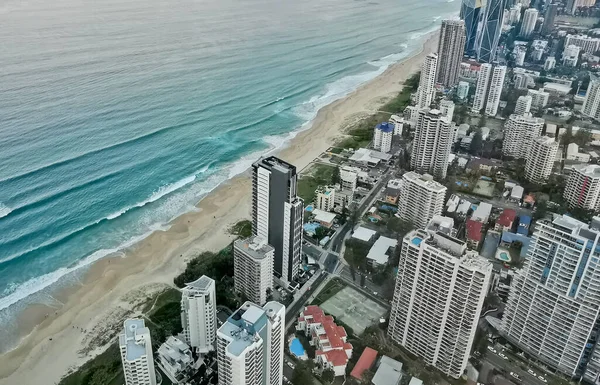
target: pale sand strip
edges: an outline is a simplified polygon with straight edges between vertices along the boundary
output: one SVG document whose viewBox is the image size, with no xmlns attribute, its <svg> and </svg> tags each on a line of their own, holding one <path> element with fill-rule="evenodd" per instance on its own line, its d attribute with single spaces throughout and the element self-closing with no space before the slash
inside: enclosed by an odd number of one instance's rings
<svg viewBox="0 0 600 385">
<path fill-rule="evenodd" d="M 47 385 L 57 383 L 68 370 L 81 365 L 91 357 L 76 353 L 87 346 L 90 336 L 73 326 L 90 331 L 106 326 L 107 320 L 118 319 L 118 315 L 131 309 L 132 291 L 142 289 L 149 292 L 157 289 L 157 284 L 172 285 L 173 277 L 185 268 L 185 260 L 201 251 L 218 250 L 229 244 L 232 239 L 227 230 L 233 223 L 250 217 L 251 184 L 247 172 L 223 184 L 198 204 L 199 211 L 188 213 L 174 220 L 170 230 L 156 232 L 125 253 L 127 258 L 116 257 L 102 260 L 92 266 L 80 286 L 73 287 L 56 296 L 65 304 L 57 313 L 42 306 L 33 307 L 24 313 L 29 326 L 39 324 L 21 343 L 17 348 L 0 357 L 0 384 Z M 346 97 L 321 109 L 310 129 L 300 133 L 277 155 L 302 169 L 335 142 L 349 122 L 376 109 L 402 89 L 402 82 L 419 69 L 425 55 L 437 49 L 437 32 L 430 35 L 424 45 L 422 51 L 408 59 L 391 67 L 383 74 Z"/>
</svg>

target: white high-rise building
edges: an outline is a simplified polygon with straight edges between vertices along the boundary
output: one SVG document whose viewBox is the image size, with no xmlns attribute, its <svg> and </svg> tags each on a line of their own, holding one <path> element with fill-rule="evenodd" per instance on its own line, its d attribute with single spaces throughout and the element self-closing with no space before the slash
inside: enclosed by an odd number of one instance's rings
<svg viewBox="0 0 600 385">
<path fill-rule="evenodd" d="M 548 102 L 550 94 L 547 91 L 546 93 L 542 87 L 541 89 L 537 90 L 531 90 L 533 89 L 528 90 L 528 96 L 531 96 L 532 99 L 531 108 L 535 110 L 539 110 L 546 106 Z"/>
<path fill-rule="evenodd" d="M 437 82 L 449 88 L 455 86 L 458 81 L 459 69 L 461 61 L 463 57 L 466 37 L 465 24 L 463 20 L 443 20 L 441 27 L 438 48 Z"/>
<path fill-rule="evenodd" d="M 127 319 L 124 323 L 124 333 L 119 335 L 119 344 L 125 380 L 126 385 L 157 385 L 152 348 L 150 330 L 146 327 L 143 319 Z"/>
<path fill-rule="evenodd" d="M 581 48 L 575 45 L 569 45 L 564 47 L 562 59 L 563 61 L 563 65 L 571 67 L 576 67 L 578 62 L 580 52 Z"/>
<path fill-rule="evenodd" d="M 507 68 L 506 66 L 495 66 L 493 69 L 490 81 L 485 112 L 489 116 L 495 116 L 497 113 L 501 95 L 504 84 L 505 77 Z"/>
<path fill-rule="evenodd" d="M 405 122 L 404 118 L 401 117 L 397 115 L 391 115 L 389 120 L 391 124 L 393 124 L 394 128 L 393 135 L 397 136 L 401 136 L 403 132 L 403 127 Z"/>
<path fill-rule="evenodd" d="M 417 90 L 416 105 L 417 108 L 425 108 L 430 106 L 433 100 L 435 93 L 435 86 L 438 56 L 436 53 L 431 53 L 426 56 L 422 66 L 419 85 Z"/>
<path fill-rule="evenodd" d="M 434 366 L 446 375 L 456 378 L 461 377 L 467 365 L 484 301 L 487 294 L 492 271 L 492 264 L 475 252 L 467 251 L 466 243 L 439 231 L 434 233 L 416 229 L 403 238 L 388 331 L 389 336 L 412 353 L 422 358 L 426 364 Z"/>
<path fill-rule="evenodd" d="M 442 179 L 446 177 L 449 156 L 454 139 L 454 128 L 450 120 L 439 111 L 426 108 L 420 110 L 418 121 L 416 126 L 411 157 L 411 167 L 418 172 L 426 173 L 430 173 L 437 178 Z"/>
<path fill-rule="evenodd" d="M 457 96 L 462 100 L 466 99 L 468 97 L 470 85 L 468 82 L 464 81 L 460 81 L 458 84 L 457 91 Z"/>
<path fill-rule="evenodd" d="M 183 334 L 186 341 L 197 353 L 205 353 L 214 350 L 214 344 L 217 324 L 216 319 L 216 302 L 215 281 L 204 275 L 195 281 L 187 284 L 182 290 L 181 309 L 181 315 Z"/>
<path fill-rule="evenodd" d="M 419 107 L 417 106 L 407 106 L 403 112 L 405 120 L 411 127 L 417 124 L 418 116 Z"/>
<path fill-rule="evenodd" d="M 523 351 L 548 366 L 574 377 L 583 377 L 593 383 L 597 383 L 598 369 L 597 345 L 600 314 L 600 239 L 598 218 L 596 217 L 589 226 L 568 216 L 555 215 L 552 221 L 548 220 L 538 221 L 522 269 L 517 270 L 511 285 L 509 297 L 500 329 L 510 342 L 517 345 Z"/>
<path fill-rule="evenodd" d="M 573 166 L 569 175 L 563 196 L 571 208 L 576 207 L 596 211 L 600 211 L 600 165 L 584 165 Z"/>
<path fill-rule="evenodd" d="M 377 125 L 374 130 L 374 134 L 373 145 L 374 149 L 384 153 L 388 153 L 391 149 L 392 143 L 392 138 L 394 134 L 394 125 L 388 122 L 384 122 Z"/>
<path fill-rule="evenodd" d="M 524 13 L 523 17 L 523 21 L 519 32 L 519 36 L 527 38 L 531 36 L 535 28 L 539 13 L 537 9 L 533 8 L 528 8 Z"/>
<path fill-rule="evenodd" d="M 503 155 L 512 157 L 518 159 L 523 159 L 527 158 L 533 140 L 540 136 L 544 126 L 544 120 L 541 118 L 532 117 L 531 114 L 521 115 L 512 114 L 506 122 L 504 128 L 503 150 Z"/>
<path fill-rule="evenodd" d="M 266 240 L 258 236 L 252 236 L 246 239 L 234 241 L 234 287 L 236 292 L 243 293 L 249 300 L 262 306 L 268 301 L 268 292 L 273 289 L 273 270 L 274 248 L 267 243 Z"/>
<path fill-rule="evenodd" d="M 302 227 L 303 223 L 304 203 L 302 199 L 297 196 L 297 176 L 296 167 L 274 156 L 259 159 L 253 166 L 253 203 L 252 207 L 253 223 L 253 234 L 262 237 L 275 249 L 274 258 L 274 275 L 285 283 L 293 282 L 298 275 L 301 262 L 301 252 L 303 231 Z"/>
<path fill-rule="evenodd" d="M 444 205 L 447 188 L 439 183 L 433 180 L 432 176 L 427 174 L 423 175 L 413 172 L 403 174 L 398 203 L 399 209 L 398 213 L 401 219 L 410 221 L 416 228 L 424 228 L 435 215 L 441 215 Z"/>
<path fill-rule="evenodd" d="M 517 100 L 514 112 L 514 114 L 518 115 L 522 115 L 530 112 L 532 103 L 532 97 L 528 95 L 524 95 L 526 96 L 520 96 Z"/>
<path fill-rule="evenodd" d="M 285 306 L 277 302 L 268 302 L 262 308 L 247 301 L 224 322 L 217 332 L 218 385 L 281 385 L 283 381 L 283 369 L 285 334 Z"/>
<path fill-rule="evenodd" d="M 335 186 L 318 186 L 315 192 L 315 208 L 319 210 L 326 211 L 333 211 L 335 206 L 336 199 Z"/>
<path fill-rule="evenodd" d="M 455 110 L 455 105 L 452 101 L 447 99 L 444 99 L 440 101 L 440 110 L 442 115 L 447 117 L 447 119 L 451 122 L 453 118 L 454 108 Z"/>
<path fill-rule="evenodd" d="M 570 45 L 574 45 L 580 47 L 583 51 L 587 53 L 594 54 L 600 50 L 600 38 L 593 38 L 586 35 L 574 35 L 568 34 L 566 37 L 564 46 L 566 47 Z"/>
<path fill-rule="evenodd" d="M 485 63 L 481 65 L 478 76 L 472 109 L 472 113 L 480 113 L 485 106 L 486 98 L 488 93 L 488 89 L 492 72 L 492 64 Z"/>
<path fill-rule="evenodd" d="M 545 62 L 544 65 L 544 70 L 547 71 L 548 71 L 555 68 L 556 64 L 556 60 L 555 57 L 551 56 L 547 57 Z"/>
<path fill-rule="evenodd" d="M 582 109 L 582 113 L 594 119 L 600 120 L 600 78 L 596 75 L 590 72 L 590 79 L 588 87 Z"/>
<path fill-rule="evenodd" d="M 551 174 L 557 156 L 559 145 L 553 138 L 543 136 L 534 140 L 531 145 L 529 153 L 526 159 L 525 176 L 527 180 L 537 183 L 542 183 L 546 182 Z"/>
<path fill-rule="evenodd" d="M 515 65 L 518 66 L 523 66 L 524 64 L 525 59 L 526 55 L 526 49 L 518 49 L 515 53 Z"/>
</svg>

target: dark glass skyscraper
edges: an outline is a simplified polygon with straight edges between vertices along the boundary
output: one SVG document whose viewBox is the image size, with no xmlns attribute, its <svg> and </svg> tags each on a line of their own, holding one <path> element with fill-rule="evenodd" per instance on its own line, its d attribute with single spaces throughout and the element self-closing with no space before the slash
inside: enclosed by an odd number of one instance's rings
<svg viewBox="0 0 600 385">
<path fill-rule="evenodd" d="M 481 10 L 483 5 L 481 0 L 463 0 L 461 5 L 460 18 L 464 21 L 466 33 L 465 48 L 465 54 L 470 55 L 474 54 L 477 33 Z"/>
<path fill-rule="evenodd" d="M 496 53 L 501 33 L 503 17 L 505 6 L 505 0 L 488 0 L 481 15 L 481 29 L 477 37 L 476 44 L 477 59 L 479 62 L 490 63 L 495 60 Z"/>
</svg>

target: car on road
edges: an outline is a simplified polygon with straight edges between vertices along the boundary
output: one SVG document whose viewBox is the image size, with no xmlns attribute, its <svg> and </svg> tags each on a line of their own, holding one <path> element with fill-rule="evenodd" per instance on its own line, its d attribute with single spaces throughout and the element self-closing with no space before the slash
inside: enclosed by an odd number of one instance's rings
<svg viewBox="0 0 600 385">
<path fill-rule="evenodd" d="M 292 362 L 288 361 L 287 360 L 287 364 L 290 368 L 295 369 L 295 366 Z"/>
<path fill-rule="evenodd" d="M 532 375 L 532 376 L 537 377 L 537 375 L 532 369 L 528 369 L 527 372 Z"/>
<path fill-rule="evenodd" d="M 487 349 L 492 352 L 495 353 L 497 353 L 497 351 L 491 346 L 487 346 Z"/>
<path fill-rule="evenodd" d="M 537 378 L 541 381 L 545 383 L 547 383 L 547 380 L 541 375 L 540 374 Z"/>
<path fill-rule="evenodd" d="M 508 358 L 504 353 L 500 353 L 498 354 L 502 359 L 507 360 Z"/>
<path fill-rule="evenodd" d="M 515 378 L 515 379 L 520 380 L 520 378 L 518 374 L 519 373 L 514 372 L 510 372 L 510 375 Z"/>
</svg>

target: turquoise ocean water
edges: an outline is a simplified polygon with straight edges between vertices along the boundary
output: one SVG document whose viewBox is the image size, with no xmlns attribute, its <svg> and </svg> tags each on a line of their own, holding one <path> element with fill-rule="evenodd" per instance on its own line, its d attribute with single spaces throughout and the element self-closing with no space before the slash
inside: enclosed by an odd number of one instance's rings
<svg viewBox="0 0 600 385">
<path fill-rule="evenodd" d="M 32 301 L 50 301 L 47 289 L 75 278 L 81 268 L 140 239 L 155 229 L 165 228 L 173 217 L 192 209 L 201 198 L 220 183 L 245 170 L 261 153 L 280 146 L 314 117 L 319 108 L 343 96 L 420 47 L 424 34 L 435 29 L 442 18 L 456 16 L 459 1 L 435 0 L 81 0 L 0 0 L 0 324 L 10 325 L 16 313 Z M 3 332 L 0 351 L 15 343 Z"/>
</svg>

